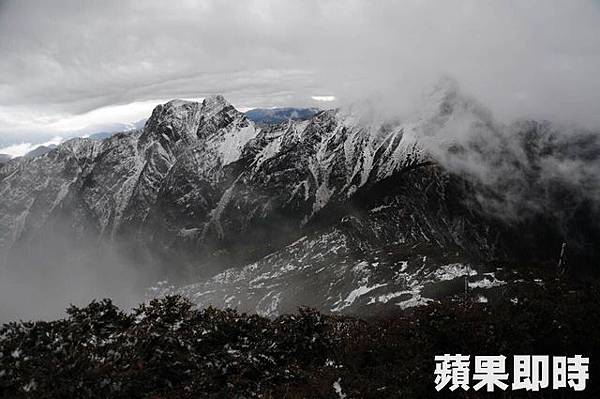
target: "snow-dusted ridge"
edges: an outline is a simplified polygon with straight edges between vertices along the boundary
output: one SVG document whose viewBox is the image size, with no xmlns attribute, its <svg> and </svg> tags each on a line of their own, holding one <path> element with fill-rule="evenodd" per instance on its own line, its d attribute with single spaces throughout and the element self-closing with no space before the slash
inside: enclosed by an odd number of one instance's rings
<svg viewBox="0 0 600 399">
<path fill-rule="evenodd" d="M 472 183 L 444 167 L 431 142 L 466 121 L 493 136 L 497 129 L 488 112 L 465 96 L 450 81 L 433 92 L 427 107 L 414 120 L 380 119 L 343 110 L 324 110 L 305 120 L 257 126 L 221 96 L 206 97 L 202 102 L 174 100 L 156 107 L 140 133 L 115 135 L 105 140 L 72 139 L 38 158 L 12 160 L 0 168 L 0 248 L 7 250 L 38 245 L 58 231 L 71 243 L 110 242 L 135 254 L 147 254 L 171 274 L 192 270 L 200 282 L 175 289 L 203 305 L 231 306 L 272 316 L 307 304 L 336 314 L 383 306 L 405 308 L 428 303 L 441 293 L 465 286 L 454 281 L 471 275 L 466 288 L 486 289 L 503 283 L 492 274 L 485 275 L 484 263 L 507 252 L 506 237 L 514 237 L 514 227 L 484 213 Z M 450 135 L 444 144 L 452 146 Z"/>
</svg>

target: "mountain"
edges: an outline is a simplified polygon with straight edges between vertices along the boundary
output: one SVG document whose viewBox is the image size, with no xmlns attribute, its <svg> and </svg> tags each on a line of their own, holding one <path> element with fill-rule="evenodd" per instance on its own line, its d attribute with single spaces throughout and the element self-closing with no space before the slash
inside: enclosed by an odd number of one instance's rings
<svg viewBox="0 0 600 399">
<path fill-rule="evenodd" d="M 248 119 L 258 124 L 276 124 L 286 122 L 290 119 L 296 121 L 309 119 L 319 112 L 319 109 L 315 108 L 298 108 L 286 107 L 284 108 L 258 108 L 247 111 L 245 114 Z"/>
<path fill-rule="evenodd" d="M 28 158 L 34 158 L 45 154 L 49 152 L 53 149 L 57 147 L 57 145 L 53 144 L 47 146 L 43 145 L 39 146 L 25 154 L 23 157 Z"/>
<path fill-rule="evenodd" d="M 531 122 L 505 127 L 493 121 L 490 112 L 449 84 L 435 89 L 421 115 L 410 121 L 375 117 L 376 112 L 320 111 L 308 119 L 274 124 L 256 124 L 220 96 L 208 97 L 202 103 L 174 100 L 156 107 L 142 130 L 131 134 L 117 134 L 102 141 L 83 138 L 69 140 L 42 157 L 14 159 L 0 170 L 0 246 L 24 263 L 33 252 L 48 256 L 47 248 L 97 248 L 96 243 L 108 243 L 148 272 L 156 265 L 175 282 L 196 280 L 200 283 L 178 287 L 157 286 L 155 293 L 182 292 L 199 304 L 230 306 L 271 316 L 295 309 L 300 303 L 334 313 L 357 313 L 413 307 L 465 289 L 482 290 L 502 286 L 516 279 L 510 270 L 516 265 L 555 265 L 562 243 L 568 240 L 568 256 L 582 269 L 600 259 L 595 243 L 600 236 L 597 207 L 576 181 L 567 182 L 543 173 L 551 160 L 574 166 L 587 155 L 587 165 L 596 165 L 599 144 L 595 135 L 584 133 L 563 138 L 550 125 Z M 432 139 L 442 134 L 447 138 L 458 127 L 460 132 L 478 133 L 432 146 Z M 493 146 L 494 158 L 485 146 Z M 503 134 L 511 130 L 510 140 Z"/>
<path fill-rule="evenodd" d="M 88 136 L 90 139 L 97 140 L 103 140 L 109 138 L 118 132 L 97 132 L 99 133 L 95 133 Z"/>
</svg>

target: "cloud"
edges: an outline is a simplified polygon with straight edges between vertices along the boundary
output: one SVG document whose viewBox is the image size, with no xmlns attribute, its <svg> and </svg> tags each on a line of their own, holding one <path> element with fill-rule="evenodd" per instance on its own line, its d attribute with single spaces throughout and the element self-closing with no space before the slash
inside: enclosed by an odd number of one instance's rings
<svg viewBox="0 0 600 399">
<path fill-rule="evenodd" d="M 40 146 L 44 146 L 57 145 L 63 141 L 63 137 L 54 137 L 54 138 L 46 142 L 38 144 L 27 142 L 28 143 L 23 143 L 11 145 L 6 147 L 0 148 L 0 154 L 4 154 L 8 155 L 12 157 L 17 157 L 22 156 Z"/>
<path fill-rule="evenodd" d="M 311 96 L 312 99 L 316 101 L 323 102 L 332 102 L 336 100 L 336 97 L 334 96 Z"/>
<path fill-rule="evenodd" d="M 583 129 L 573 125 L 522 120 L 507 124 L 499 122 L 491 111 L 471 97 L 462 93 L 458 84 L 451 80 L 443 80 L 428 98 L 430 108 L 426 107 L 415 124 L 421 126 L 413 132 L 420 145 L 433 159 L 447 170 L 463 177 L 475 184 L 472 193 L 484 210 L 495 216 L 513 223 L 539 217 L 553 218 L 557 225 L 565 234 L 578 215 L 600 211 L 600 134 L 594 130 Z M 589 233 L 583 233 L 587 240 Z"/>
<path fill-rule="evenodd" d="M 172 4 L 153 0 L 88 2 L 68 1 L 39 2 L 3 1 L 0 8 L 0 135 L 32 133 L 31 119 L 39 122 L 35 129 L 57 130 L 55 123 L 116 105 L 145 103 L 153 99 L 196 98 L 221 92 L 238 108 L 290 105 L 318 106 L 321 93 L 337 97 L 332 106 L 380 93 L 390 99 L 392 106 L 400 110 L 411 106 L 417 96 L 442 74 L 454 76 L 465 90 L 491 108 L 500 119 L 531 117 L 600 125 L 597 105 L 600 101 L 600 23 L 600 7 L 597 1 L 519 0 L 481 2 L 476 0 L 422 1 L 418 0 L 373 2 L 357 0 L 257 1 L 185 1 Z"/>
</svg>

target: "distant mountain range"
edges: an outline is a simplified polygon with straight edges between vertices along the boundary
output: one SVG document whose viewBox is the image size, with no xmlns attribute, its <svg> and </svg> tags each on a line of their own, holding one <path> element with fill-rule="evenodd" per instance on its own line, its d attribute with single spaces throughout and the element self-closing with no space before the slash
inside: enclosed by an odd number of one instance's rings
<svg viewBox="0 0 600 399">
<path fill-rule="evenodd" d="M 131 124 L 129 129 L 121 131 L 107 131 L 99 132 L 91 134 L 87 137 L 94 140 L 103 140 L 109 138 L 118 133 L 123 133 L 132 132 L 139 129 L 143 128 L 147 120 L 148 119 L 143 119 Z"/>
<path fill-rule="evenodd" d="M 298 121 L 309 119 L 319 112 L 319 109 L 315 108 L 299 108 L 288 107 L 284 108 L 258 108 L 247 111 L 245 114 L 248 119 L 256 123 L 263 124 L 276 124 L 289 121 L 289 120 Z"/>
</svg>

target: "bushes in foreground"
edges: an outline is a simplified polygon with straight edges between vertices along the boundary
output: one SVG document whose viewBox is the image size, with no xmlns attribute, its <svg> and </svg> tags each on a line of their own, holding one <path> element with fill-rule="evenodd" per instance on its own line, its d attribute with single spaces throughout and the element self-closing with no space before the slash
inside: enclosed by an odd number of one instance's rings
<svg viewBox="0 0 600 399">
<path fill-rule="evenodd" d="M 240 315 L 232 310 L 219 310 L 212 308 L 197 310 L 187 301 L 177 296 L 171 296 L 139 306 L 130 314 L 123 313 L 108 300 L 92 303 L 84 308 L 70 307 L 67 319 L 50 322 L 11 323 L 4 326 L 0 332 L 0 392 L 2 397 L 18 395 L 37 397 L 73 398 L 90 397 L 106 398 L 167 397 L 254 397 L 274 386 L 283 384 L 298 377 L 299 371 L 317 364 L 324 364 L 329 343 L 325 331 L 325 318 L 312 310 L 302 309 L 298 315 L 285 316 L 273 321 L 254 315 Z"/>
<path fill-rule="evenodd" d="M 469 299 L 453 300 L 369 320 L 329 316 L 307 309 L 272 320 L 254 315 L 239 314 L 232 310 L 196 309 L 186 300 L 177 296 L 156 299 L 125 314 L 106 299 L 83 308 L 70 307 L 64 320 L 5 324 L 0 331 L 0 397 L 71 398 L 337 398 L 412 398 L 445 397 L 450 393 L 439 394 L 434 391 L 433 359 L 436 354 L 459 353 L 475 355 L 504 354 L 584 355 L 591 358 L 589 388 L 577 397 L 600 397 L 594 362 L 600 358 L 600 293 L 594 285 L 575 288 L 555 283 L 545 286 L 533 285 L 522 288 L 505 288 L 496 293 L 499 299 L 483 304 Z M 535 393 L 521 392 L 488 393 L 462 391 L 451 394 L 460 397 L 535 397 Z M 570 397 L 571 392 L 547 390 L 537 393 L 538 397 Z"/>
</svg>

